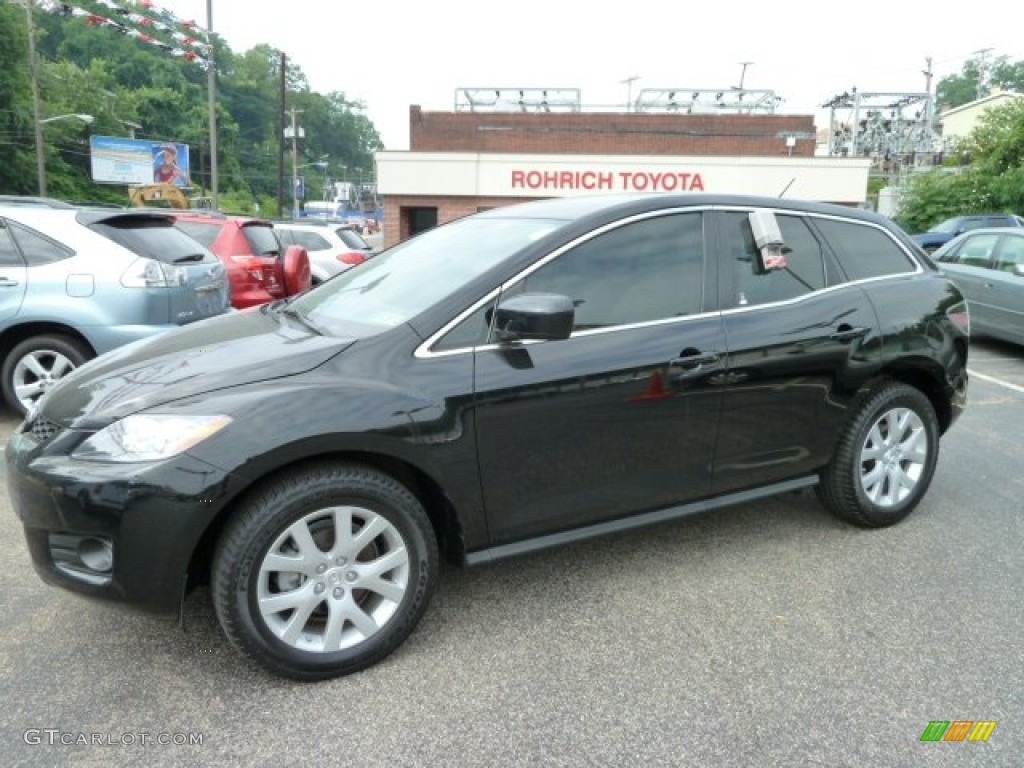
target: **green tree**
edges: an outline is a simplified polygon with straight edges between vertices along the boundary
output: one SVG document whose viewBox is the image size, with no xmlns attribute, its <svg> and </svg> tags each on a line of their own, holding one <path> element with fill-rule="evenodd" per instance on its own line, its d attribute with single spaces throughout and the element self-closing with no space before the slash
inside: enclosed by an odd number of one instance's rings
<svg viewBox="0 0 1024 768">
<path fill-rule="evenodd" d="M 0 59 L 0 191 L 17 194 L 34 194 L 36 190 L 36 176 L 34 162 L 33 118 L 28 63 L 28 41 L 25 11 L 11 4 L 0 4 Z"/>
<path fill-rule="evenodd" d="M 1024 92 L 1024 61 L 1013 62 L 1006 56 L 1000 56 L 995 58 L 987 68 L 988 72 L 987 82 L 982 82 L 985 68 L 983 60 L 979 57 L 970 58 L 964 64 L 960 73 L 943 78 L 937 83 L 935 100 L 939 110 L 957 107 L 987 95 L 993 87 L 1009 91 Z"/>
</svg>

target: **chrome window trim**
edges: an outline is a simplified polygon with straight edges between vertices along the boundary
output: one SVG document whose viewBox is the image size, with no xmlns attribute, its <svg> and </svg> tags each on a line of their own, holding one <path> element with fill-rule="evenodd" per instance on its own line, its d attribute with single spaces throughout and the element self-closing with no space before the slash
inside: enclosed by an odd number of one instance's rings
<svg viewBox="0 0 1024 768">
<path fill-rule="evenodd" d="M 569 339 L 647 327 L 679 323 L 716 316 L 724 316 L 790 305 L 845 288 L 922 274 L 925 270 L 913 253 L 886 228 L 878 223 L 849 218 L 838 214 L 811 212 L 779 207 L 769 208 L 774 214 L 830 220 L 870 227 L 882 232 L 902 251 L 913 267 L 907 271 L 849 281 L 819 289 L 794 298 L 780 301 L 722 309 L 697 314 L 574 332 Z M 691 207 L 681 207 L 641 213 L 606 225 L 583 235 L 540 259 L 494 289 L 446 324 L 416 348 L 413 356 L 422 360 L 501 348 L 505 345 L 493 343 L 436 351 L 430 348 L 467 317 L 498 296 L 505 290 L 547 264 L 568 250 L 610 230 L 638 221 L 665 215 L 714 211 L 729 211 L 746 212 L 757 210 L 756 206 L 734 205 L 703 205 Z M 522 345 L 542 343 L 539 339 L 518 342 Z M 707 252 L 705 239 L 705 258 Z"/>
<path fill-rule="evenodd" d="M 456 326 L 474 312 L 509 288 L 569 250 L 605 233 L 639 221 L 682 213 L 701 213 L 715 209 L 710 205 L 684 206 L 639 213 L 610 223 L 582 235 L 541 258 L 501 284 L 443 326 L 417 347 L 414 353 L 415 358 L 426 359 L 482 350 L 499 349 L 502 345 L 492 343 L 448 350 L 435 351 L 430 348 Z M 668 318 L 639 323 L 611 326 L 607 328 L 591 329 L 572 333 L 569 338 L 683 321 L 718 314 L 717 312 Z M 540 343 L 540 340 L 528 340 L 518 344 Z M 704 297 L 702 283 L 702 302 Z"/>
</svg>

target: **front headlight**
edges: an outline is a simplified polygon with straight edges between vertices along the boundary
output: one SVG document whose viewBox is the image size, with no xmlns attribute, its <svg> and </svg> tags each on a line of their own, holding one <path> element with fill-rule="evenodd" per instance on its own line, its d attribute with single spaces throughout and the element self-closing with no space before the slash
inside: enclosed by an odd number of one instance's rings
<svg viewBox="0 0 1024 768">
<path fill-rule="evenodd" d="M 73 458 L 90 461 L 127 463 L 156 461 L 169 458 L 183 452 L 216 433 L 231 423 L 232 419 L 224 415 L 208 415 L 136 414 L 127 417 L 101 430 L 86 440 L 71 453 Z"/>
</svg>

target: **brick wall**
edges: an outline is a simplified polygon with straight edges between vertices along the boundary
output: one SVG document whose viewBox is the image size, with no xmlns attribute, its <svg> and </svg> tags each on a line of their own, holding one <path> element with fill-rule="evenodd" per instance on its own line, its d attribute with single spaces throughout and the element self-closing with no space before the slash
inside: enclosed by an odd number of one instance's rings
<svg viewBox="0 0 1024 768">
<path fill-rule="evenodd" d="M 581 154 L 775 156 L 788 154 L 786 135 L 798 134 L 807 138 L 797 138 L 792 152 L 794 156 L 814 157 L 816 143 L 814 117 L 810 115 L 692 115 L 629 113 L 459 113 L 424 112 L 416 105 L 410 107 L 410 151 Z"/>
<path fill-rule="evenodd" d="M 384 246 L 388 247 L 408 237 L 408 217 L 402 215 L 403 208 L 414 207 L 437 207 L 437 219 L 439 224 L 477 212 L 480 207 L 496 207 L 518 203 L 526 202 L 529 198 L 504 198 L 490 197 L 486 198 L 468 197 L 434 197 L 389 195 L 383 199 L 384 214 L 382 231 Z"/>
</svg>

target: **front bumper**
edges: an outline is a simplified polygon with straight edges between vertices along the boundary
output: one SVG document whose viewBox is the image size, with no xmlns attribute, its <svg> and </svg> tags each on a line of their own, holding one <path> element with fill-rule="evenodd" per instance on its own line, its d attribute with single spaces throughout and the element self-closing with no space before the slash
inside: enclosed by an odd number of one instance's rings
<svg viewBox="0 0 1024 768">
<path fill-rule="evenodd" d="M 158 463 L 118 465 L 79 461 L 67 456 L 67 442 L 79 442 L 84 435 L 65 432 L 42 445 L 31 434 L 18 431 L 6 445 L 7 483 L 12 505 L 22 522 L 33 564 L 43 581 L 83 595 L 127 603 L 150 612 L 174 613 L 180 604 L 191 558 L 202 535 L 241 483 L 227 473 L 186 453 Z"/>
</svg>

